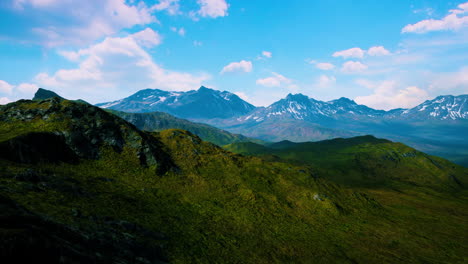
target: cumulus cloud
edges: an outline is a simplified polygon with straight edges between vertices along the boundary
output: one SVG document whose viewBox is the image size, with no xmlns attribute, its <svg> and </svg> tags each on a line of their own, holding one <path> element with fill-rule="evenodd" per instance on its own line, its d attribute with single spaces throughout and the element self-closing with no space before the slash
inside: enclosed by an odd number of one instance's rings
<svg viewBox="0 0 468 264">
<path fill-rule="evenodd" d="M 223 68 L 221 72 L 221 74 L 223 74 L 229 72 L 251 72 L 253 67 L 251 62 L 249 61 L 242 60 L 239 62 L 234 62 L 230 63 L 224 67 Z"/>
<path fill-rule="evenodd" d="M 267 87 L 279 87 L 285 85 L 292 85 L 293 81 L 280 74 L 273 72 L 272 74 L 273 76 L 261 79 L 258 79 L 256 82 L 257 85 L 261 85 Z"/>
<path fill-rule="evenodd" d="M 350 74 L 355 73 L 360 73 L 367 69 L 368 67 L 368 66 L 358 61 L 348 61 L 344 63 L 343 64 L 341 70 L 342 72 Z"/>
<path fill-rule="evenodd" d="M 12 102 L 9 98 L 5 97 L 0 97 L 0 105 L 4 105 L 9 103 Z"/>
<path fill-rule="evenodd" d="M 13 88 L 14 86 L 6 82 L 7 81 L 0 80 L 0 93 L 7 94 L 11 94 L 13 90 Z"/>
<path fill-rule="evenodd" d="M 341 57 L 345 59 L 348 58 L 355 58 L 362 59 L 366 54 L 370 56 L 384 56 L 392 54 L 386 49 L 382 46 L 372 46 L 374 47 L 370 47 L 367 51 L 357 47 L 346 50 L 340 51 L 335 52 L 332 56 L 335 57 Z"/>
<path fill-rule="evenodd" d="M 158 3 L 151 6 L 150 10 L 162 11 L 166 11 L 168 14 L 172 15 L 176 15 L 181 13 L 180 10 L 179 0 L 160 0 Z"/>
<path fill-rule="evenodd" d="M 429 32 L 434 31 L 455 31 L 468 26 L 468 15 L 466 15 L 468 12 L 468 2 L 457 5 L 457 9 L 450 10 L 448 15 L 441 19 L 428 19 L 420 21 L 414 24 L 409 24 L 404 27 L 401 32 L 404 33 L 415 33 L 420 34 Z"/>
<path fill-rule="evenodd" d="M 162 40 L 161 36 L 156 32 L 149 28 L 143 30 L 130 35 L 125 38 L 107 38 L 100 44 L 93 45 L 89 48 L 85 49 L 81 49 L 77 51 L 59 51 L 58 53 L 64 57 L 71 61 L 78 61 L 82 56 L 86 56 L 90 55 L 100 49 L 108 48 L 108 53 L 124 53 L 130 56 L 133 54 L 129 51 L 128 46 L 124 46 L 120 47 L 117 45 L 107 45 L 101 44 L 103 43 L 110 43 L 116 40 L 121 40 L 125 39 L 128 40 L 132 39 L 137 45 L 147 48 L 151 48 L 161 44 Z"/>
<path fill-rule="evenodd" d="M 371 82 L 369 81 L 365 83 L 365 87 L 373 89 L 373 94 L 366 96 L 358 96 L 354 99 L 357 103 L 366 105 L 373 108 L 387 110 L 398 108 L 412 108 L 430 98 L 429 97 L 428 93 L 424 90 L 415 86 L 409 86 L 404 88 L 400 88 L 397 82 L 386 80 L 388 81 L 376 82 Z"/>
<path fill-rule="evenodd" d="M 77 98 L 84 97 L 91 102 L 97 102 L 120 98 L 140 89 L 150 87 L 171 90 L 191 90 L 200 85 L 211 77 L 207 74 L 201 73 L 195 75 L 193 74 L 168 70 L 154 62 L 151 56 L 142 47 L 142 43 L 149 43 L 154 45 L 156 41 L 148 41 L 147 37 L 140 38 L 151 34 L 146 29 L 126 37 L 108 37 L 101 42 L 93 45 L 86 49 L 82 49 L 74 52 L 68 52 L 67 57 L 73 57 L 78 64 L 76 68 L 59 70 L 52 74 L 44 73 L 38 74 L 34 80 L 42 86 L 56 90 L 69 98 Z"/>
<path fill-rule="evenodd" d="M 37 90 L 39 88 L 38 85 L 29 83 L 21 83 L 17 85 L 14 85 L 7 82 L 3 80 L 0 80 L 0 104 L 5 104 L 11 102 L 15 100 L 22 99 L 31 98 L 33 95 Z"/>
<path fill-rule="evenodd" d="M 123 29 L 132 27 L 138 25 L 145 25 L 157 22 L 156 17 L 151 14 L 151 9 L 147 7 L 144 1 L 106 0 L 97 1 L 93 0 L 67 1 L 25 0 L 16 1 L 16 6 L 21 7 L 22 12 L 52 14 L 54 15 L 47 15 L 48 19 L 41 19 L 31 30 L 34 35 L 27 35 L 28 41 L 34 40 L 46 46 L 53 47 L 67 45 L 82 45 L 91 43 L 96 40 L 116 33 Z"/>
<path fill-rule="evenodd" d="M 365 51 L 360 48 L 356 47 L 355 48 L 347 49 L 348 50 L 338 51 L 336 52 L 331 56 L 335 57 L 350 58 L 363 58 Z"/>
<path fill-rule="evenodd" d="M 368 49 L 367 54 L 370 56 L 383 56 L 390 55 L 390 52 L 382 46 L 375 46 Z"/>
<path fill-rule="evenodd" d="M 219 17 L 223 17 L 228 15 L 227 11 L 229 6 L 225 0 L 197 0 L 197 2 L 200 6 L 200 10 L 196 13 L 199 15 L 203 17 L 209 17 L 214 18 Z"/>
<path fill-rule="evenodd" d="M 162 37 L 156 32 L 150 28 L 147 28 L 131 35 L 130 35 L 137 43 L 144 47 L 150 48 L 161 44 L 162 42 Z"/>
</svg>

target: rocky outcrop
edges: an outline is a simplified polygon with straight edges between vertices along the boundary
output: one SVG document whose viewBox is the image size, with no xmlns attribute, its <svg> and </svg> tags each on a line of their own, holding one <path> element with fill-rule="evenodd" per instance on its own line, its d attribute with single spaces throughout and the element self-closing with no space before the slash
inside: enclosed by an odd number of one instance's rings
<svg viewBox="0 0 468 264">
<path fill-rule="evenodd" d="M 0 122 L 29 124 L 39 126 L 40 122 L 48 123 L 44 128 L 44 133 L 25 133 L 0 144 L 0 157 L 8 156 L 10 160 L 21 162 L 32 163 L 42 161 L 56 161 L 73 162 L 75 157 L 87 159 L 99 159 L 104 148 L 110 148 L 117 152 L 122 152 L 126 146 L 133 150 L 143 165 L 157 167 L 158 172 L 164 173 L 174 167 L 173 163 L 157 139 L 146 133 L 139 130 L 131 124 L 118 117 L 99 108 L 86 104 L 64 100 L 56 97 L 40 101 L 21 100 L 15 103 L 0 108 Z M 46 156 L 36 155 L 44 151 Z M 32 146 L 30 149 L 21 146 Z"/>
</svg>

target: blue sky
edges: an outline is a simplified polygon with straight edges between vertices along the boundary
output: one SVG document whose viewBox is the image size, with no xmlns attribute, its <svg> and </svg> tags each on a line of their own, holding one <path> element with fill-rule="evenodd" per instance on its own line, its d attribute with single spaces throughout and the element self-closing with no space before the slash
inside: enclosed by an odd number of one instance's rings
<svg viewBox="0 0 468 264">
<path fill-rule="evenodd" d="M 267 105 L 284 97 L 289 93 L 302 93 L 319 100 L 330 100 L 344 96 L 377 109 L 408 108 L 439 95 L 468 93 L 468 1 L 385 1 L 317 0 L 313 1 L 245 0 L 8 0 L 0 2 L 0 104 L 24 98 L 31 98 L 38 87 L 53 90 L 70 99 L 80 98 L 95 103 L 120 99 L 146 87 L 180 91 L 197 89 L 201 85 L 235 93 L 255 105 Z"/>
</svg>

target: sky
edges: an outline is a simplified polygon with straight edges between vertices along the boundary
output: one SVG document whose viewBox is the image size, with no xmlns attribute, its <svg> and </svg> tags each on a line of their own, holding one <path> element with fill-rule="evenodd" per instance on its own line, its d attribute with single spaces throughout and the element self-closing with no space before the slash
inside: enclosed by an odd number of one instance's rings
<svg viewBox="0 0 468 264">
<path fill-rule="evenodd" d="M 126 97 L 142 89 L 151 88 L 176 91 L 196 90 L 202 85 L 215 89 L 229 91 L 257 106 L 266 106 L 292 93 L 301 93 L 313 98 L 326 101 L 346 96 L 358 103 L 378 109 L 409 108 L 440 95 L 453 95 L 468 94 L 468 1 L 419 0 L 409 1 L 375 0 L 288 0 L 80 0 L 0 0 L 0 105 L 20 99 L 30 99 L 38 87 L 52 90 L 69 99 L 83 99 L 91 103 L 106 102 Z"/>
</svg>

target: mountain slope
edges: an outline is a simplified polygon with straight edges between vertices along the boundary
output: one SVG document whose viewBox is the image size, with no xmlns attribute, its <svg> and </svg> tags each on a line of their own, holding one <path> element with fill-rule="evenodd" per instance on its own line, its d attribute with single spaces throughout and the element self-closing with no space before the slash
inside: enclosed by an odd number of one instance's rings
<svg viewBox="0 0 468 264">
<path fill-rule="evenodd" d="M 274 155 L 298 164 L 307 164 L 316 168 L 318 175 L 346 185 L 357 187 L 389 187 L 396 188 L 403 182 L 420 186 L 427 186 L 449 190 L 468 185 L 466 170 L 456 166 L 446 160 L 420 152 L 402 144 L 383 139 L 378 139 L 372 136 L 361 136 L 346 139 L 338 138 L 329 140 L 314 142 L 295 143 L 285 142 L 275 143 L 268 146 L 257 146 L 253 143 L 235 143 L 225 146 L 225 149 L 241 154 L 254 155 Z M 462 175 L 459 180 L 455 175 Z"/>
<path fill-rule="evenodd" d="M 439 120 L 451 120 L 468 119 L 468 95 L 464 95 L 456 96 L 446 95 L 448 96 L 439 96 L 432 100 L 428 100 L 421 104 L 413 108 L 402 111 L 399 117 L 403 119 L 418 120 L 436 119 Z M 391 116 L 395 118 L 398 118 L 398 116 Z"/>
<path fill-rule="evenodd" d="M 161 111 L 183 118 L 228 118 L 243 115 L 249 112 L 256 107 L 244 101 L 234 94 L 225 91 L 223 92 L 207 88 L 203 86 L 196 90 L 185 92 L 171 92 L 154 89 L 150 89 L 142 90 L 126 98 L 113 102 L 97 104 L 98 107 L 127 112 L 152 112 Z"/>
<path fill-rule="evenodd" d="M 110 111 L 114 114 L 133 124 L 138 128 L 142 130 L 156 132 L 168 129 L 180 129 L 187 130 L 205 140 L 220 146 L 236 142 L 255 142 L 260 143 L 263 141 L 253 138 L 249 138 L 239 134 L 233 134 L 223 130 L 204 124 L 191 122 L 187 120 L 174 117 L 166 113 L 159 112 L 145 113 L 129 113 L 118 111 Z"/>
<path fill-rule="evenodd" d="M 402 180 L 397 193 L 391 188 L 364 189 L 339 186 L 321 176 L 320 167 L 295 165 L 282 162 L 270 162 L 254 157 L 245 157 L 226 151 L 183 130 L 168 130 L 157 133 L 143 132 L 116 116 L 95 107 L 64 100 L 50 99 L 42 101 L 21 101 L 0 107 L 0 152 L 5 153 L 4 148 L 11 154 L 0 158 L 0 187 L 1 225 L 2 257 L 25 257 L 24 252 L 42 252 L 48 260 L 69 262 L 130 263 L 172 262 L 179 263 L 207 262 L 240 263 L 324 263 L 418 263 L 463 262 L 467 251 L 462 234 L 466 233 L 467 203 L 465 186 L 446 184 L 445 171 L 432 167 L 420 167 L 420 172 L 413 177 L 420 186 Z M 73 154 L 78 159 L 56 159 L 48 156 L 38 161 L 28 158 L 42 152 L 26 153 L 23 149 L 41 149 L 37 142 L 45 133 L 58 141 L 46 141 Z M 447 173 L 452 173 L 463 185 L 466 181 L 466 169 L 442 163 Z M 392 146 L 377 142 L 382 153 L 392 151 Z M 404 164 L 391 170 L 398 175 L 409 168 Z M 440 190 L 433 186 L 433 181 L 451 188 Z M 430 169 L 431 182 L 425 184 L 424 179 Z"/>
</svg>

